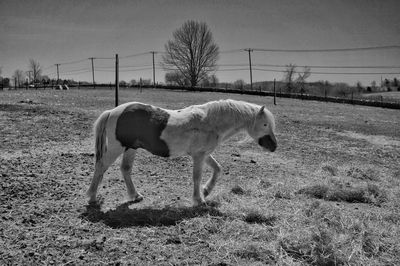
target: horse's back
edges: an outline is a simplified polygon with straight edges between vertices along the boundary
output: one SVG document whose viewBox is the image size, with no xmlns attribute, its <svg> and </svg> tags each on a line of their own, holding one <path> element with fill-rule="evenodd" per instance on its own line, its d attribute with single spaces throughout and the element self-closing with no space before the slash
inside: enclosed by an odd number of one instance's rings
<svg viewBox="0 0 400 266">
<path fill-rule="evenodd" d="M 194 105 L 183 109 L 177 110 L 168 110 L 170 117 L 167 126 L 160 137 L 164 139 L 170 148 L 171 156 L 176 156 L 188 154 L 192 155 L 201 152 L 211 152 L 218 145 L 218 136 L 209 123 L 207 119 L 207 111 L 204 107 L 204 105 Z"/>
</svg>

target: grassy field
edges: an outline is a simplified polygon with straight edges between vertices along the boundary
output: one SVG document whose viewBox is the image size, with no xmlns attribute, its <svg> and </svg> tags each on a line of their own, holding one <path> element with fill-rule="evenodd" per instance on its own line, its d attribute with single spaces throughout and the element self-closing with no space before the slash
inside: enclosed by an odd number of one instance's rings
<svg viewBox="0 0 400 266">
<path fill-rule="evenodd" d="M 375 100 L 376 101 L 381 101 L 396 102 L 400 102 L 400 91 L 391 91 L 389 92 L 382 92 L 370 93 L 362 94 L 362 97 Z"/>
<path fill-rule="evenodd" d="M 218 148 L 214 155 L 223 167 L 223 173 L 209 199 L 207 207 L 191 208 L 191 162 L 189 158 L 164 159 L 140 150 L 135 162 L 132 177 L 138 189 L 146 198 L 140 204 L 123 203 L 126 190 L 117 162 L 108 171 L 100 188 L 102 206 L 89 206 L 84 195 L 93 174 L 93 152 L 92 123 L 102 111 L 113 107 L 113 90 L 98 90 L 40 91 L 7 91 L 0 94 L 0 265 L 252 265 L 400 265 L 400 111 L 379 108 L 278 98 L 278 106 L 273 106 L 271 97 L 153 90 L 124 90 L 120 91 L 120 102 L 141 101 L 168 108 L 178 108 L 217 99 L 232 98 L 266 105 L 276 115 L 278 147 L 276 153 L 267 153 L 243 136 L 237 136 Z M 207 169 L 205 179 L 212 173 Z"/>
</svg>

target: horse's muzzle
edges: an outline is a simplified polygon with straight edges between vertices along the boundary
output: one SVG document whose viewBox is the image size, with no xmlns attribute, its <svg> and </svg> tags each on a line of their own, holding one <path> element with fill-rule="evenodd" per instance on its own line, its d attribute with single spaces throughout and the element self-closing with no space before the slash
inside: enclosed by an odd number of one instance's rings
<svg viewBox="0 0 400 266">
<path fill-rule="evenodd" d="M 266 135 L 258 139 L 258 144 L 263 147 L 273 152 L 276 150 L 277 146 L 277 142 L 275 136 Z"/>
</svg>

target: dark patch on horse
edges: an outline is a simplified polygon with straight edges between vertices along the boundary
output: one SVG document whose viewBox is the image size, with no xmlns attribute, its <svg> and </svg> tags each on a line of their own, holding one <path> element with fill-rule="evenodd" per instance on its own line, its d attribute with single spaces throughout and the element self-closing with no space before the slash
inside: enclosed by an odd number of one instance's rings
<svg viewBox="0 0 400 266">
<path fill-rule="evenodd" d="M 277 144 L 270 135 L 266 135 L 262 137 L 258 140 L 259 145 L 270 150 L 272 152 L 274 152 L 276 150 L 277 146 Z"/>
<path fill-rule="evenodd" d="M 149 105 L 139 104 L 132 104 L 127 106 L 118 119 L 116 127 L 116 139 L 125 147 L 135 149 L 142 148 L 147 150 L 153 154 L 164 157 L 169 157 L 169 149 L 164 140 L 160 139 L 160 137 L 167 124 L 170 115 L 165 111 L 159 108 L 153 107 Z"/>
</svg>

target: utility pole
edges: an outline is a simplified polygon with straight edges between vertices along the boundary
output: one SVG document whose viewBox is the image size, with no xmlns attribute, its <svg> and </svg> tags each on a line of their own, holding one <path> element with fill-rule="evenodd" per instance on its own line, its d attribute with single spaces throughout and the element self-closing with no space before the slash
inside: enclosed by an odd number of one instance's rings
<svg viewBox="0 0 400 266">
<path fill-rule="evenodd" d="M 91 60 L 92 70 L 92 78 L 93 88 L 95 89 L 96 84 L 95 86 L 94 70 L 94 60 L 95 58 L 93 57 L 89 57 L 91 58 L 87 58 Z"/>
<path fill-rule="evenodd" d="M 115 57 L 115 106 L 116 108 L 119 104 L 118 103 L 118 99 L 119 83 L 119 65 L 118 54 L 116 54 Z"/>
<path fill-rule="evenodd" d="M 58 86 L 59 78 L 59 65 L 61 64 L 55 64 L 57 69 L 57 84 Z"/>
<path fill-rule="evenodd" d="M 155 87 L 155 60 L 154 56 L 156 52 L 154 51 L 149 52 L 152 53 L 153 70 L 153 87 Z"/>
<path fill-rule="evenodd" d="M 253 52 L 253 49 L 247 48 L 249 49 L 243 49 L 248 52 L 249 59 L 249 63 L 250 77 L 250 88 L 252 91 L 253 87 L 252 76 L 252 71 L 251 56 L 251 52 Z"/>
</svg>

